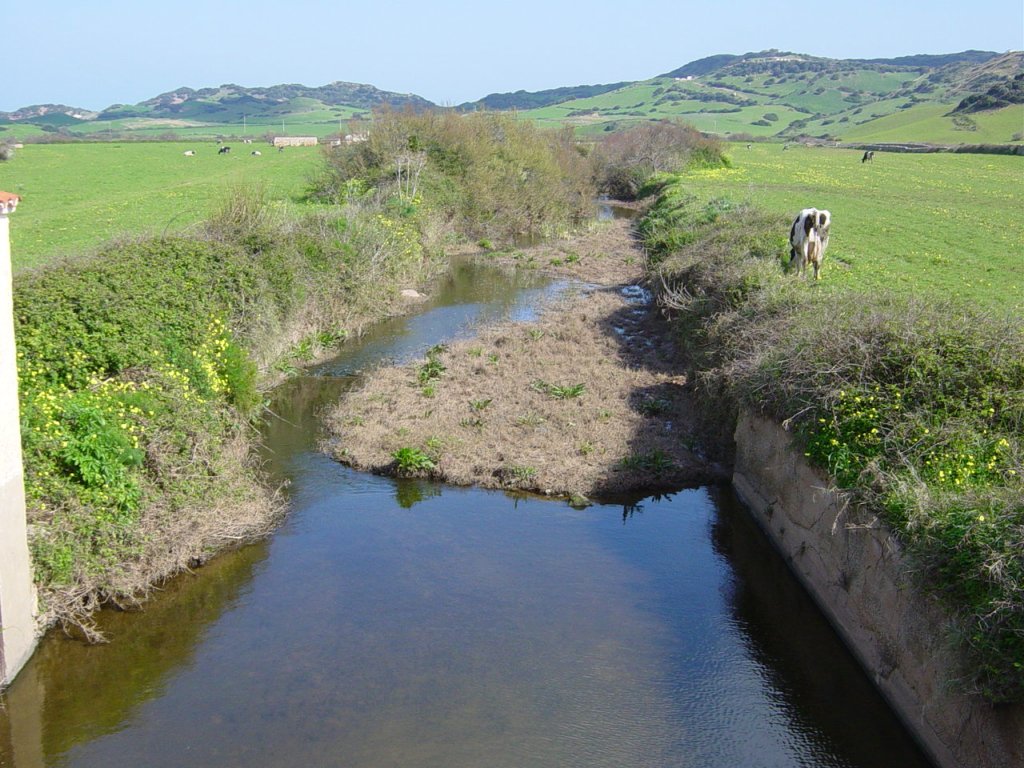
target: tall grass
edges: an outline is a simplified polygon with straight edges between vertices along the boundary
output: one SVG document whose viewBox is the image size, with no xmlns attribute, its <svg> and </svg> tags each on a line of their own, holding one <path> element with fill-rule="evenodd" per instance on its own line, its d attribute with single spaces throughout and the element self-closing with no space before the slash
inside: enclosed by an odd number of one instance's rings
<svg viewBox="0 0 1024 768">
<path fill-rule="evenodd" d="M 924 587 L 942 596 L 956 617 L 975 688 L 993 701 L 1024 700 L 1024 324 L 1019 318 L 988 314 L 965 303 L 877 291 L 824 290 L 784 274 L 786 221 L 742 205 L 692 198 L 679 179 L 669 180 L 643 225 L 664 307 L 676 312 L 683 336 L 691 346 L 705 394 L 722 395 L 794 426 L 809 459 L 830 472 L 837 486 L 859 505 L 883 517 L 922 566 Z"/>
</svg>

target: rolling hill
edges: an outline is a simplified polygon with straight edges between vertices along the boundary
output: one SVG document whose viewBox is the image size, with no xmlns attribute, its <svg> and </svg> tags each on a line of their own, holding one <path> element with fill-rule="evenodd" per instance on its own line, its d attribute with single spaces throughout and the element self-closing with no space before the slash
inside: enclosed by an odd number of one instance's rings
<svg viewBox="0 0 1024 768">
<path fill-rule="evenodd" d="M 433 103 L 414 94 L 400 94 L 381 90 L 371 85 L 336 81 L 320 87 L 289 84 L 252 88 L 231 84 L 197 90 L 183 87 L 133 105 L 116 104 L 98 112 L 60 105 L 39 105 L 0 115 L 0 140 L 6 135 L 21 138 L 50 133 L 84 137 L 123 136 L 128 135 L 144 138 L 188 138 L 224 135 L 300 134 L 322 136 L 344 132 L 344 121 L 369 115 L 373 108 L 384 106 L 419 109 L 436 108 Z"/>
<path fill-rule="evenodd" d="M 516 110 L 521 117 L 554 127 L 572 125 L 581 136 L 597 136 L 644 120 L 683 119 L 703 131 L 731 138 L 789 140 L 802 136 L 858 142 L 898 141 L 961 144 L 1021 142 L 1024 137 L 1024 105 L 1021 101 L 1024 52 L 998 53 L 972 50 L 949 54 L 923 54 L 885 59 L 832 59 L 769 49 L 740 55 L 722 54 L 703 58 L 648 80 L 557 88 L 534 92 L 493 93 L 454 109 Z M 345 132 L 347 121 L 367 116 L 374 107 L 440 108 L 420 96 L 382 91 L 373 86 L 337 81 L 317 88 L 292 83 L 252 89 L 232 84 L 200 89 L 180 88 L 133 105 L 117 104 L 97 112 L 51 103 L 0 114 L 0 139 L 45 138 L 192 138 L 276 134 L 325 136 Z"/>
<path fill-rule="evenodd" d="M 521 115 L 548 124 L 570 124 L 586 135 L 616 130 L 641 120 L 682 118 L 701 130 L 726 136 L 790 138 L 806 135 L 829 139 L 872 141 L 876 132 L 890 140 L 945 143 L 1018 142 L 1024 129 L 1024 105 L 992 101 L 997 108 L 964 115 L 952 113 L 964 99 L 991 93 L 1016 93 L 1015 79 L 1024 69 L 1024 52 L 1001 54 L 975 51 L 935 56 L 926 55 L 874 60 L 836 60 L 773 50 L 736 56 L 720 55 L 698 60 L 660 76 L 597 95 L 526 110 Z"/>
</svg>

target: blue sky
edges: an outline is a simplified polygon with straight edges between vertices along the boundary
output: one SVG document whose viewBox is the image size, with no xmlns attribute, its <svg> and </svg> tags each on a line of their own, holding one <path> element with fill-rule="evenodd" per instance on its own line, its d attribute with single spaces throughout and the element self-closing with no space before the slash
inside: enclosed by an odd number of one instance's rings
<svg viewBox="0 0 1024 768">
<path fill-rule="evenodd" d="M 709 55 L 775 48 L 835 58 L 871 58 L 975 49 L 1000 51 L 1024 49 L 1024 2 L 1011 0 L 809 3 L 742 0 L 717 4 L 687 0 L 637 0 L 633 2 L 530 0 L 503 3 L 388 0 L 195 1 L 47 0 L 39 3 L 7 3 L 0 18 L 0 47 L 5 65 L 0 87 L 0 112 L 38 103 L 61 103 L 92 109 L 137 102 L 181 86 L 197 88 L 232 82 L 247 86 L 299 83 L 314 86 L 337 80 L 368 83 L 387 90 L 416 93 L 440 104 L 456 104 L 496 92 L 645 79 Z"/>
</svg>

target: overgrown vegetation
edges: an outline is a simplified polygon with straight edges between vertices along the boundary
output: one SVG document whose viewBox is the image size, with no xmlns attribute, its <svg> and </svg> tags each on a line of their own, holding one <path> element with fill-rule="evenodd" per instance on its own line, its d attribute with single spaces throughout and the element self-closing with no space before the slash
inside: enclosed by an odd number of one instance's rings
<svg viewBox="0 0 1024 768">
<path fill-rule="evenodd" d="M 598 143 L 593 153 L 593 160 L 598 188 L 616 199 L 633 200 L 652 176 L 665 172 L 676 172 L 695 167 L 720 167 L 728 164 L 719 141 L 705 136 L 693 128 L 676 121 L 644 122 L 621 132 L 611 134 Z"/>
<path fill-rule="evenodd" d="M 838 487 L 864 508 L 883 516 L 923 568 L 925 587 L 942 595 L 957 618 L 977 690 L 994 702 L 1024 700 L 1024 385 L 1024 325 L 1019 318 L 989 314 L 965 304 L 820 285 L 813 288 L 784 274 L 786 221 L 728 201 L 701 201 L 686 193 L 683 180 L 662 179 L 661 195 L 642 225 L 665 307 L 677 311 L 683 337 L 691 347 L 706 393 L 728 392 L 733 400 L 797 426 L 811 460 L 831 473 Z"/>
<path fill-rule="evenodd" d="M 262 406 L 260 383 L 273 374 L 275 361 L 297 359 L 344 337 L 345 327 L 386 312 L 402 283 L 420 277 L 429 266 L 412 221 L 369 204 L 353 205 L 300 220 L 279 218 L 259 191 L 239 191 L 231 195 L 200 236 L 134 240 L 109 245 L 95 258 L 73 260 L 17 276 L 14 295 L 26 485 L 35 571 L 45 620 L 87 624 L 88 613 L 104 600 L 131 600 L 154 581 L 206 558 L 213 550 L 264 532 L 278 506 L 250 463 L 248 419 Z"/>
<path fill-rule="evenodd" d="M 448 226 L 473 241 L 483 238 L 507 243 L 519 234 L 553 234 L 566 231 L 589 217 L 593 191 L 587 163 L 568 131 L 544 132 L 514 116 L 491 113 L 461 115 L 451 112 L 399 112 L 386 110 L 376 113 L 367 140 L 326 150 L 328 169 L 318 183 L 317 194 L 330 200 L 344 199 L 356 190 L 364 190 L 400 209 L 421 211 L 435 227 Z"/>
</svg>

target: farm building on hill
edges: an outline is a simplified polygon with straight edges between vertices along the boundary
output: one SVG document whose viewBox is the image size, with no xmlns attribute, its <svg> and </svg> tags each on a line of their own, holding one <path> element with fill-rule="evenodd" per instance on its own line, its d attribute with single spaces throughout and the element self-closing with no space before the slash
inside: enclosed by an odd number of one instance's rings
<svg viewBox="0 0 1024 768">
<path fill-rule="evenodd" d="M 276 137 L 272 140 L 275 147 L 298 146 L 315 146 L 319 143 L 317 137 Z"/>
</svg>

